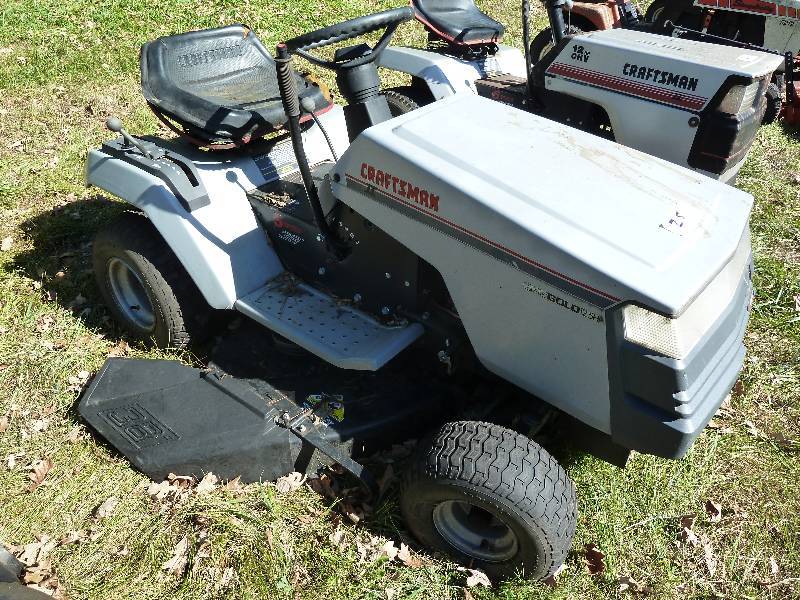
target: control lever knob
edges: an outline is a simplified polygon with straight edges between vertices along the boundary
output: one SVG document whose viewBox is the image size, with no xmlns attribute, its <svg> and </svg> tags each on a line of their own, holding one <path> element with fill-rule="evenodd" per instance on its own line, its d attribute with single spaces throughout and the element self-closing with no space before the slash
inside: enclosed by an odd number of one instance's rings
<svg viewBox="0 0 800 600">
<path fill-rule="evenodd" d="M 307 96 L 302 98 L 301 98 L 300 102 L 302 110 L 307 113 L 313 113 L 315 107 L 315 103 L 313 99 Z"/>
<path fill-rule="evenodd" d="M 109 130 L 113 132 L 118 133 L 122 132 L 123 128 L 122 122 L 119 118 L 115 117 L 109 117 L 106 121 L 106 126 Z"/>
<path fill-rule="evenodd" d="M 111 131 L 115 133 L 121 134 L 127 147 L 133 146 L 141 152 L 145 156 L 152 159 L 153 155 L 137 140 L 126 131 L 123 127 L 121 120 L 117 117 L 111 116 L 106 121 L 106 127 Z"/>
</svg>

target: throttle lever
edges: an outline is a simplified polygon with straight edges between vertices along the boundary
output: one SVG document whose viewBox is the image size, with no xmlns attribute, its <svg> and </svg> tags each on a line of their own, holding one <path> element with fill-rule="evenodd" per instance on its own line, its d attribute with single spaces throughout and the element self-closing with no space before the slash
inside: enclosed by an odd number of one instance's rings
<svg viewBox="0 0 800 600">
<path fill-rule="evenodd" d="M 111 131 L 115 133 L 121 134 L 127 146 L 132 146 L 136 148 L 149 159 L 154 159 L 153 155 L 137 140 L 124 129 L 120 119 L 116 117 L 111 117 L 106 120 L 105 126 Z"/>
</svg>

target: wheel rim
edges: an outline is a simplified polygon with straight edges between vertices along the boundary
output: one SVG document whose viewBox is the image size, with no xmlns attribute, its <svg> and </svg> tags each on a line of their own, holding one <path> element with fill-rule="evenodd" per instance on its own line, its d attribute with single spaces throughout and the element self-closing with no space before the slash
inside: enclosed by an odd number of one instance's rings
<svg viewBox="0 0 800 600">
<path fill-rule="evenodd" d="M 155 322 L 154 311 L 141 279 L 134 269 L 123 259 L 114 257 L 107 264 L 108 279 L 114 299 L 124 318 L 139 328 L 148 331 L 153 330 Z"/>
<path fill-rule="evenodd" d="M 518 550 L 518 541 L 516 535 L 506 523 L 496 515 L 478 506 L 462 501 L 446 501 L 437 505 L 433 512 L 434 525 L 441 536 L 452 546 L 460 552 L 473 558 L 487 562 L 503 562 L 514 557 Z"/>
</svg>

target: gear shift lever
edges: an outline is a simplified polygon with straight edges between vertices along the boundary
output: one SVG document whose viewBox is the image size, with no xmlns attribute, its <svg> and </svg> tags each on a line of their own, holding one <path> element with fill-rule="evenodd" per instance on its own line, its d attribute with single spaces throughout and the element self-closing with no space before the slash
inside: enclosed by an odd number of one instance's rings
<svg viewBox="0 0 800 600">
<path fill-rule="evenodd" d="M 128 147 L 132 146 L 137 148 L 140 152 L 148 158 L 153 159 L 152 154 L 137 140 L 130 135 L 123 127 L 121 120 L 116 117 L 109 117 L 106 122 L 106 126 L 110 131 L 121 134 L 125 142 Z"/>
</svg>

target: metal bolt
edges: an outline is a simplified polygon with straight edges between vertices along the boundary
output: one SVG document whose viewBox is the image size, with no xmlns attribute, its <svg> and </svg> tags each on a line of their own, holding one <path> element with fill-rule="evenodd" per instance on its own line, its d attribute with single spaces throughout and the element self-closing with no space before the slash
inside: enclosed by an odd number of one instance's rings
<svg viewBox="0 0 800 600">
<path fill-rule="evenodd" d="M 306 427 L 305 425 L 301 425 L 298 427 L 298 431 L 301 433 L 303 433 L 306 431 Z"/>
<path fill-rule="evenodd" d="M 357 293 L 353 295 L 353 301 L 357 303 L 360 302 L 361 302 L 362 298 L 361 294 Z"/>
<path fill-rule="evenodd" d="M 388 272 L 385 273 L 385 278 L 387 279 L 391 279 L 391 274 Z"/>
<path fill-rule="evenodd" d="M 390 314 L 390 310 L 389 307 L 384 306 L 383 308 L 382 306 L 381 313 L 382 315 L 386 316 Z"/>
<path fill-rule="evenodd" d="M 316 236 L 316 240 L 319 242 L 322 242 L 323 240 L 323 238 L 321 234 L 317 234 Z"/>
<path fill-rule="evenodd" d="M 284 411 L 281 415 L 281 417 L 283 420 L 288 422 L 290 418 L 290 414 L 288 411 Z"/>
<path fill-rule="evenodd" d="M 404 281 L 404 286 L 406 287 L 410 287 L 410 282 L 408 281 Z"/>
<path fill-rule="evenodd" d="M 333 179 L 335 182 L 339 182 L 341 178 L 339 174 L 334 172 Z"/>
<path fill-rule="evenodd" d="M 422 315 L 422 319 L 425 320 L 429 319 L 430 315 L 430 313 L 428 312 L 424 312 Z"/>
<path fill-rule="evenodd" d="M 320 275 L 324 275 L 326 272 L 326 271 L 325 267 L 320 267 L 318 270 L 318 274 Z"/>
</svg>

